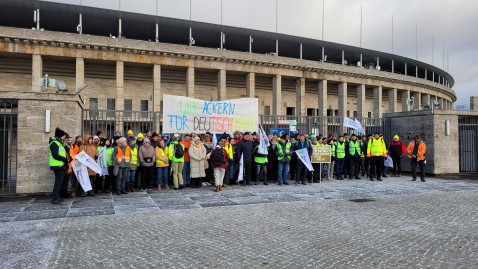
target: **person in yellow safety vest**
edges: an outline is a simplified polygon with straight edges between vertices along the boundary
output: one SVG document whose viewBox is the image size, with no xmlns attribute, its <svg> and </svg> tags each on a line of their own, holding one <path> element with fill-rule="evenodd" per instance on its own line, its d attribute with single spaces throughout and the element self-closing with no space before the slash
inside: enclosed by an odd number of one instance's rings
<svg viewBox="0 0 478 269">
<path fill-rule="evenodd" d="M 370 157 L 370 180 L 374 182 L 374 176 L 378 181 L 382 181 L 381 177 L 382 175 L 382 169 L 383 159 L 387 157 L 387 153 L 386 146 L 384 140 L 380 137 L 378 132 L 374 132 L 374 137 L 368 141 L 368 148 L 367 157 Z"/>
<path fill-rule="evenodd" d="M 359 175 L 358 177 L 359 172 L 359 168 L 360 158 L 362 154 L 360 141 L 357 138 L 356 134 L 352 134 L 351 141 L 350 139 L 349 146 L 349 180 L 350 178 L 351 180 L 353 175 L 355 179 L 360 179 Z"/>
<path fill-rule="evenodd" d="M 287 181 L 290 167 L 291 156 L 292 152 L 291 149 L 292 145 L 291 143 L 287 141 L 287 134 L 282 134 L 282 135 L 279 142 L 276 147 L 275 153 L 277 157 L 278 161 L 278 185 L 290 185 Z"/>
<path fill-rule="evenodd" d="M 134 137 L 132 136 L 128 138 L 129 142 L 130 151 L 131 157 L 131 159 L 128 166 L 127 185 L 127 191 L 132 192 L 134 192 L 135 183 L 135 179 L 136 169 L 137 169 L 139 164 L 138 159 L 138 148 L 139 148 Z"/>
<path fill-rule="evenodd" d="M 55 131 L 55 137 L 50 140 L 49 147 L 49 164 L 50 168 L 54 173 L 55 179 L 51 202 L 54 204 L 60 204 L 62 201 L 60 197 L 60 190 L 62 186 L 64 179 L 65 172 L 68 168 L 68 161 L 66 157 L 66 151 L 63 145 L 63 142 L 66 138 L 66 133 L 58 127 Z"/>
<path fill-rule="evenodd" d="M 112 187 L 114 179 L 114 172 L 113 153 L 114 149 L 111 145 L 111 141 L 109 140 L 105 140 L 106 158 L 107 165 L 108 169 L 108 175 L 105 176 L 105 180 L 103 188 L 103 192 L 106 193 L 110 192 L 114 190 Z"/>
<path fill-rule="evenodd" d="M 335 158 L 336 156 L 335 168 L 336 176 L 338 180 L 343 180 L 343 169 L 345 161 L 346 153 L 348 149 L 348 144 L 344 140 L 344 136 L 339 136 L 338 140 L 335 144 Z"/>
<path fill-rule="evenodd" d="M 259 152 L 259 149 L 260 145 L 259 145 L 255 147 L 254 152 L 254 160 L 256 164 L 256 178 L 255 185 L 257 185 L 262 175 L 264 180 L 263 183 L 265 185 L 269 185 L 267 181 L 267 167 L 268 159 L 267 161 L 268 152 L 266 148 L 264 153 Z"/>
<path fill-rule="evenodd" d="M 176 133 L 173 136 L 169 146 L 169 158 L 172 162 L 172 166 L 173 180 L 175 190 L 184 188 L 184 184 L 183 180 L 182 171 L 184 167 L 184 158 L 185 146 L 179 143 L 180 139 L 180 135 Z"/>
<path fill-rule="evenodd" d="M 158 190 L 161 190 L 162 186 L 167 190 L 169 189 L 169 176 L 168 172 L 169 166 L 169 148 L 166 144 L 164 140 L 159 140 L 158 145 L 155 149 L 156 161 L 157 178 Z"/>
<path fill-rule="evenodd" d="M 364 143 L 362 139 L 362 136 L 358 136 L 357 139 L 358 140 L 360 144 L 361 152 L 359 163 L 359 173 L 361 173 L 363 177 L 365 174 L 365 156 Z"/>
<path fill-rule="evenodd" d="M 333 176 L 336 159 L 336 146 L 333 139 L 331 137 L 328 141 L 327 139 L 327 143 L 330 147 L 330 155 L 331 157 L 330 162 L 328 166 L 327 176 L 329 181 L 333 181 Z"/>
<path fill-rule="evenodd" d="M 129 164 L 131 160 L 131 155 L 130 148 L 127 144 L 126 138 L 122 137 L 117 140 L 118 146 L 114 150 L 113 154 L 114 158 L 113 158 L 115 166 L 118 166 L 118 172 L 116 178 L 116 194 L 119 195 L 123 194 L 127 194 L 125 187 Z"/>
</svg>

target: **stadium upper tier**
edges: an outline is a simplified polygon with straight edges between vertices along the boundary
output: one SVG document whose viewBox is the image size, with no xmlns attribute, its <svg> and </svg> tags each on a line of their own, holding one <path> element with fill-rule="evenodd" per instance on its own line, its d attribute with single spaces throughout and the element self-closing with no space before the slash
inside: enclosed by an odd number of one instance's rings
<svg viewBox="0 0 478 269">
<path fill-rule="evenodd" d="M 33 20 L 34 10 L 40 9 L 40 27 L 46 30 L 73 33 L 77 33 L 79 22 L 79 14 L 82 14 L 82 34 L 118 37 L 121 18 L 121 37 L 130 39 L 158 41 L 164 43 L 189 45 L 191 41 L 190 36 L 194 39 L 194 46 L 213 48 L 221 48 L 221 33 L 223 33 L 226 41 L 222 48 L 232 51 L 251 52 L 259 54 L 278 54 L 278 56 L 340 64 L 368 68 L 378 69 L 385 72 L 391 72 L 429 80 L 452 88 L 454 84 L 454 78 L 445 71 L 432 65 L 402 56 L 336 43 L 289 35 L 187 20 L 171 18 L 84 6 L 34 0 L 1 0 L 0 5 L 0 26 L 6 26 L 29 29 L 36 26 Z M 156 23 L 159 29 L 156 37 Z"/>
</svg>

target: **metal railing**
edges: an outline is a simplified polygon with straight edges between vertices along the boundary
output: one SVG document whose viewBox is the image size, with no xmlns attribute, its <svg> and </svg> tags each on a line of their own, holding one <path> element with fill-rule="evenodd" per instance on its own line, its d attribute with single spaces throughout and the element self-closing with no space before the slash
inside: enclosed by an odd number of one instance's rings
<svg viewBox="0 0 478 269">
<path fill-rule="evenodd" d="M 478 116 L 459 116 L 458 120 L 459 136 L 459 172 L 462 174 L 473 174 L 478 173 Z"/>
<path fill-rule="evenodd" d="M 0 195 L 11 195 L 16 193 L 17 165 L 17 124 L 18 102 L 17 100 L 4 99 L 0 99 Z"/>
</svg>

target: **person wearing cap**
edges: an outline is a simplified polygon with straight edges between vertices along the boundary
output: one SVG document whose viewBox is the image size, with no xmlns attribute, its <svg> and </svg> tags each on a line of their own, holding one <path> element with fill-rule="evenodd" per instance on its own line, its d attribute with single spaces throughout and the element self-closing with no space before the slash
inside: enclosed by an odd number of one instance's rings
<svg viewBox="0 0 478 269">
<path fill-rule="evenodd" d="M 280 138 L 280 143 L 276 146 L 275 153 L 276 157 L 277 155 L 278 169 L 278 185 L 290 185 L 287 181 L 289 172 L 291 157 L 292 153 L 291 149 L 292 145 L 291 143 L 287 141 L 287 136 L 286 134 L 282 134 Z"/>
<path fill-rule="evenodd" d="M 134 134 L 132 130 L 128 130 L 127 135 L 128 139 L 130 137 L 134 137 Z"/>
<path fill-rule="evenodd" d="M 232 169 L 231 164 L 232 162 L 233 164 L 234 156 L 234 149 L 233 145 L 228 141 L 230 141 L 230 137 L 229 137 L 225 134 L 221 137 L 220 142 L 223 142 L 224 148 L 225 151 L 226 149 L 227 154 L 226 158 L 228 162 L 228 166 L 226 168 L 226 173 L 224 177 L 224 183 L 226 184 L 230 184 L 234 182 L 234 172 L 232 175 L 233 175 L 231 178 L 231 173 L 230 170 Z"/>
<path fill-rule="evenodd" d="M 184 139 L 180 142 L 184 147 L 184 164 L 182 172 L 183 181 L 187 188 L 191 186 L 191 170 L 189 152 L 188 152 L 191 146 L 191 136 L 188 134 L 184 134 Z"/>
<path fill-rule="evenodd" d="M 150 138 L 144 138 L 143 145 L 139 149 L 139 155 L 138 153 L 140 163 L 142 167 L 141 187 L 143 191 L 146 190 L 151 192 L 152 188 L 154 177 L 154 171 L 156 158 L 155 153 L 155 149 L 151 145 Z"/>
<path fill-rule="evenodd" d="M 236 157 L 237 155 L 236 165 L 239 169 L 239 163 L 242 155 L 243 160 L 243 164 L 245 176 L 245 180 L 242 181 L 241 185 L 243 186 L 247 185 L 251 186 L 251 174 L 253 154 L 253 149 L 252 141 L 250 141 L 250 134 L 249 132 L 245 132 L 242 140 L 235 144 L 236 148 L 235 149 Z"/>
<path fill-rule="evenodd" d="M 388 145 L 388 154 L 391 158 L 393 162 L 393 172 L 392 176 L 395 177 L 395 176 L 400 177 L 401 175 L 401 161 L 406 152 L 406 148 L 405 144 L 401 141 L 398 135 L 394 135 L 393 139 Z"/>
<path fill-rule="evenodd" d="M 105 175 L 104 178 L 103 192 L 105 193 L 109 193 L 110 191 L 114 191 L 113 187 L 112 189 L 114 179 L 113 170 L 114 170 L 113 157 L 113 153 L 114 149 L 111 145 L 111 141 L 109 140 L 105 140 L 106 160 L 108 172 L 108 175 Z"/>
<path fill-rule="evenodd" d="M 343 169 L 345 161 L 346 153 L 348 150 L 348 145 L 346 141 L 344 141 L 344 136 L 339 136 L 338 140 L 335 144 L 335 154 L 334 154 L 336 158 L 335 164 L 335 168 L 336 176 L 337 180 L 342 180 L 344 179 L 343 174 L 344 174 Z"/>
<path fill-rule="evenodd" d="M 373 181 L 375 177 L 378 181 L 382 181 L 382 174 L 383 160 L 387 157 L 387 153 L 386 146 L 384 140 L 380 136 L 378 132 L 375 132 L 372 139 L 368 141 L 368 145 L 367 150 L 368 148 L 367 156 L 370 157 L 370 180 Z"/>
<path fill-rule="evenodd" d="M 305 135 L 301 133 L 298 137 L 299 139 L 295 144 L 292 149 L 295 151 L 302 149 L 307 149 L 309 159 L 311 157 L 312 153 L 312 148 L 311 144 L 307 139 L 306 141 Z M 306 185 L 306 178 L 308 169 L 302 161 L 298 160 L 297 163 L 296 173 L 296 177 L 295 179 L 297 185 L 300 181 L 303 185 Z"/>
<path fill-rule="evenodd" d="M 130 157 L 131 157 L 130 161 L 128 165 L 128 171 L 126 183 L 125 187 L 126 191 L 133 192 L 134 192 L 136 171 L 139 165 L 138 156 L 139 147 L 137 146 L 135 138 L 131 136 L 127 139 L 128 141 L 128 145 L 130 149 Z"/>
<path fill-rule="evenodd" d="M 169 138 L 169 137 L 167 133 L 163 133 L 161 136 L 161 139 L 165 141 L 165 145 L 168 146 L 169 146 L 170 141 Z"/>
<path fill-rule="evenodd" d="M 116 147 L 117 145 L 117 141 L 121 136 L 121 132 L 119 130 L 115 130 L 113 137 L 111 140 L 111 143 L 113 147 Z"/>
<path fill-rule="evenodd" d="M 411 163 L 412 177 L 412 181 L 416 181 L 417 177 L 416 176 L 416 169 L 418 163 L 420 170 L 419 175 L 420 173 L 420 178 L 422 182 L 425 182 L 425 168 L 426 160 L 425 156 L 426 152 L 426 144 L 424 143 L 419 135 L 416 135 L 413 141 L 409 143 L 407 148 L 408 158 L 409 158 Z"/>
<path fill-rule="evenodd" d="M 168 174 L 169 168 L 169 147 L 167 147 L 164 140 L 159 140 L 159 144 L 158 145 L 155 149 L 156 161 L 156 171 L 157 171 L 156 175 L 157 175 L 156 179 L 159 191 L 163 186 L 165 189 L 169 189 L 169 172 Z"/>
<path fill-rule="evenodd" d="M 50 140 L 49 145 L 49 164 L 50 168 L 54 173 L 55 178 L 51 202 L 54 204 L 60 204 L 62 200 L 61 201 L 60 194 L 60 190 L 64 180 L 65 171 L 68 169 L 67 153 L 63 144 L 66 137 L 66 133 L 59 128 L 55 130 L 55 136 Z"/>
<path fill-rule="evenodd" d="M 117 195 L 127 194 L 126 188 L 126 184 L 128 172 L 129 167 L 128 167 L 131 160 L 131 152 L 130 148 L 127 143 L 126 137 L 120 137 L 117 141 L 117 145 L 114 150 L 112 156 L 113 154 L 113 159 L 114 165 L 118 167 L 118 171 L 116 177 L 116 181 L 115 186 Z"/>
<path fill-rule="evenodd" d="M 171 160 L 172 166 L 173 181 L 174 185 L 174 189 L 177 190 L 184 187 L 182 172 L 184 165 L 184 156 L 183 154 L 180 158 L 178 155 L 180 153 L 176 153 L 176 149 L 177 147 L 181 147 L 181 148 L 184 153 L 184 147 L 185 146 L 180 143 L 179 144 L 180 139 L 180 135 L 176 133 L 176 134 L 173 135 L 172 140 L 169 146 L 169 159 Z"/>
<path fill-rule="evenodd" d="M 351 140 L 350 140 L 348 144 L 349 146 L 349 179 L 352 179 L 353 176 L 356 179 L 360 179 L 358 175 L 359 173 L 359 166 L 360 156 L 362 155 L 360 142 L 357 139 L 357 138 L 356 134 L 352 134 Z"/>
<path fill-rule="evenodd" d="M 207 162 L 206 157 L 207 152 L 199 137 L 195 136 L 193 139 L 189 149 L 189 154 L 191 169 L 191 183 L 193 188 L 200 188 L 202 183 L 202 179 L 206 177 L 205 170 L 206 168 L 205 163 Z"/>
<path fill-rule="evenodd" d="M 140 189 L 142 188 L 141 184 L 142 178 L 142 166 L 141 162 L 138 162 L 138 164 L 137 168 L 135 172 L 135 179 L 134 177 L 135 185 L 136 185 L 138 189 Z M 136 144 L 138 148 L 138 150 L 143 145 L 144 141 L 144 135 L 141 133 L 139 133 L 136 138 Z M 138 158 L 139 156 L 139 151 L 138 153 Z"/>
<path fill-rule="evenodd" d="M 267 172 L 268 178 L 268 182 L 270 182 L 274 183 L 277 181 L 278 177 L 278 159 L 275 153 L 278 145 L 278 140 L 276 136 L 271 136 L 269 148 L 268 146 L 268 174 Z"/>
</svg>

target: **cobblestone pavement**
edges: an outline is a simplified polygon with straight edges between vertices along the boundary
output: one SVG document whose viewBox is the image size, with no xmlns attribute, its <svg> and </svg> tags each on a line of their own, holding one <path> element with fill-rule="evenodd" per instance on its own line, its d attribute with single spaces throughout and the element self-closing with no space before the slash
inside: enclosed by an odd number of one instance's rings
<svg viewBox="0 0 478 269">
<path fill-rule="evenodd" d="M 426 182 L 410 182 L 408 178 L 389 178 L 382 182 L 372 182 L 364 180 L 351 180 L 327 182 L 321 184 L 281 186 L 228 187 L 221 193 L 212 193 L 211 188 L 158 191 L 150 193 L 138 192 L 119 196 L 106 194 L 72 200 L 60 206 L 50 204 L 48 197 L 25 197 L 12 199 L 0 198 L 0 208 L 1 268 L 250 268 L 478 268 L 478 180 L 462 180 L 430 179 Z"/>
</svg>

